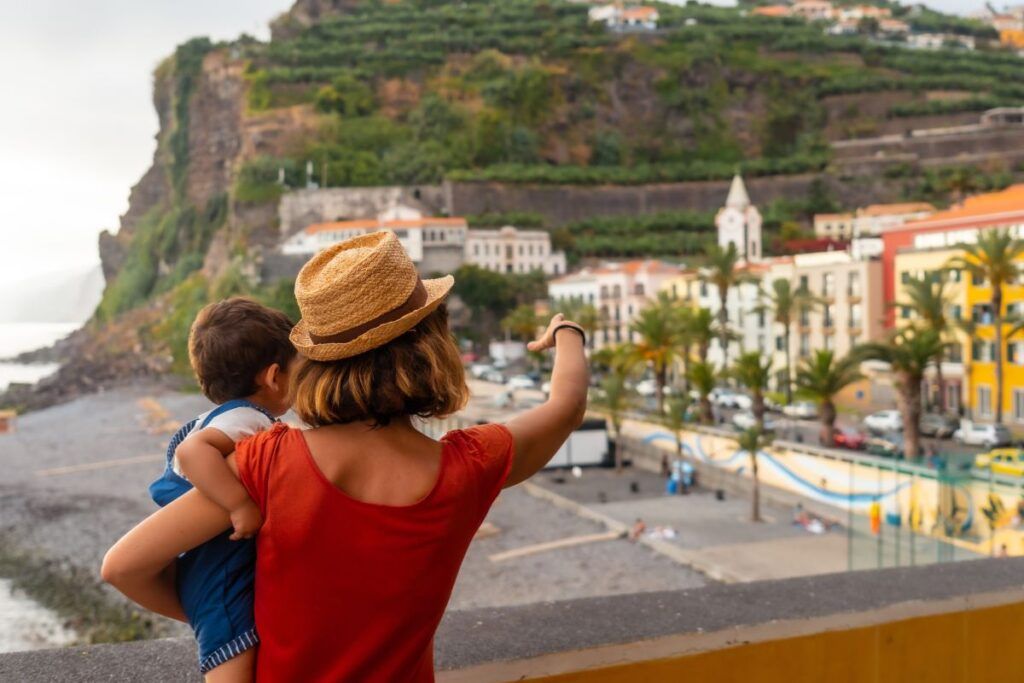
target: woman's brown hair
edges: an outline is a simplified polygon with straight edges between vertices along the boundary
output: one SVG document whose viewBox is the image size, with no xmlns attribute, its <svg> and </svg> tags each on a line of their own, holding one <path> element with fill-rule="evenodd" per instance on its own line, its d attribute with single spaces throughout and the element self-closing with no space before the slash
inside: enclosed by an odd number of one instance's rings
<svg viewBox="0 0 1024 683">
<path fill-rule="evenodd" d="M 367 421 L 376 426 L 384 426 L 394 419 L 414 415 L 422 417 L 442 417 L 460 410 L 468 400 L 468 391 L 458 349 L 448 328 L 447 308 L 443 304 L 408 332 L 383 346 L 350 358 L 325 362 L 301 358 L 297 370 L 292 374 L 293 408 L 302 420 L 313 427 Z"/>
</svg>

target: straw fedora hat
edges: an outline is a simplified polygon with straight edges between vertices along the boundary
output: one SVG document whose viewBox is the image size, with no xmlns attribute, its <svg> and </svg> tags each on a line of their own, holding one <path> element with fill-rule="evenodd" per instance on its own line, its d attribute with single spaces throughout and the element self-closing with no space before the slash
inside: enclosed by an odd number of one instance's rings
<svg viewBox="0 0 1024 683">
<path fill-rule="evenodd" d="M 304 265 L 296 279 L 295 294 L 302 318 L 291 332 L 290 339 L 300 354 L 312 360 L 329 361 L 352 357 L 386 344 L 409 330 L 439 306 L 452 288 L 455 279 L 449 275 L 438 279 L 421 280 L 411 259 L 393 232 L 381 231 L 352 238 L 334 245 L 320 252 Z"/>
</svg>

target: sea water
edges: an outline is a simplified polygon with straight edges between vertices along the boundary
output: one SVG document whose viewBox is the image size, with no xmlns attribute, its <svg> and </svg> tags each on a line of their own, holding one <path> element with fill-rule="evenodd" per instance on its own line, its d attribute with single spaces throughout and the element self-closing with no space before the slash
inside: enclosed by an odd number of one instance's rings
<svg viewBox="0 0 1024 683">
<path fill-rule="evenodd" d="M 8 360 L 19 354 L 48 346 L 66 336 L 79 327 L 77 323 L 0 323 L 0 391 L 4 390 L 11 382 L 26 383 L 34 383 L 56 371 L 59 366 L 54 363 L 27 364 L 12 362 Z"/>
<path fill-rule="evenodd" d="M 66 645 L 74 641 L 75 633 L 61 622 L 54 613 L 42 607 L 14 588 L 9 580 L 0 578 L 0 652 L 10 652 Z"/>
</svg>

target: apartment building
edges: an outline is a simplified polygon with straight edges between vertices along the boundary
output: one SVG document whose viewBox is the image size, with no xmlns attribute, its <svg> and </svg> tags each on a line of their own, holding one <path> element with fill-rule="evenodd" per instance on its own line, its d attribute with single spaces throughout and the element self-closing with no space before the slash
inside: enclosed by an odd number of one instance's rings
<svg viewBox="0 0 1024 683">
<path fill-rule="evenodd" d="M 552 250 L 549 232 L 541 230 L 520 230 L 510 225 L 497 230 L 467 230 L 465 241 L 465 262 L 496 272 L 505 273 L 527 273 L 537 269 L 549 276 L 560 276 L 566 273 L 566 258 L 564 252 Z"/>
<path fill-rule="evenodd" d="M 921 202 L 912 203 L 876 204 L 859 208 L 853 212 L 822 214 L 816 214 L 813 219 L 815 235 L 840 240 L 880 236 L 886 231 L 912 221 L 920 220 L 934 213 L 935 207 L 930 204 Z"/>
<path fill-rule="evenodd" d="M 621 263 L 608 263 L 595 268 L 586 268 L 568 275 L 551 280 L 548 285 L 548 295 L 552 305 L 569 300 L 591 304 L 598 311 L 601 322 L 593 344 L 595 348 L 637 340 L 629 328 L 637 313 L 655 297 L 665 281 L 680 274 L 680 267 L 657 260 L 635 260 Z"/>
</svg>

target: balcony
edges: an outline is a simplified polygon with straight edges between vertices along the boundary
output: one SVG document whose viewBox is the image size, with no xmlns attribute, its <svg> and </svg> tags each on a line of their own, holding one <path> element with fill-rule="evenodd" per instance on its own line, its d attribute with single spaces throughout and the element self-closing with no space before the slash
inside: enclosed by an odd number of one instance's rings
<svg viewBox="0 0 1024 683">
<path fill-rule="evenodd" d="M 716 584 L 697 589 L 604 597 L 447 613 L 434 643 L 439 682 L 558 681 L 769 681 L 928 681 L 932 683 L 1019 680 L 1019 661 L 1005 647 L 1015 636 L 1024 617 L 1024 591 L 1020 583 L 1024 559 L 986 559 L 973 561 L 739 584 Z M 26 682 L 61 680 L 156 680 L 199 681 L 191 639 L 166 639 L 0 655 L 0 679 Z"/>
</svg>

